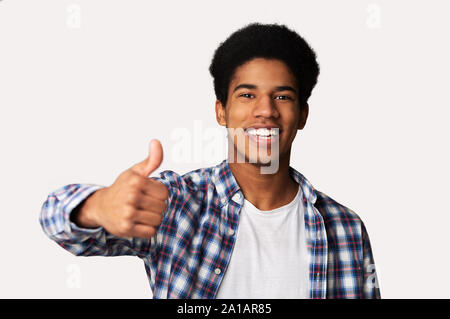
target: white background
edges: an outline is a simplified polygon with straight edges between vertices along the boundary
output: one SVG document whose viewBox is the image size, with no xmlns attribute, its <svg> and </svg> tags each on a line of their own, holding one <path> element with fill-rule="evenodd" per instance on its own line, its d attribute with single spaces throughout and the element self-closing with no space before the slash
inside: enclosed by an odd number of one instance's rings
<svg viewBox="0 0 450 319">
<path fill-rule="evenodd" d="M 216 128 L 213 85 L 208 69 L 215 48 L 234 31 L 250 22 L 276 22 L 285 24 L 305 37 L 317 52 L 321 68 L 319 82 L 310 100 L 310 116 L 304 130 L 299 132 L 294 143 L 291 165 L 305 175 L 315 187 L 358 213 L 367 226 L 371 240 L 383 298 L 449 298 L 450 279 L 446 274 L 450 260 L 448 248 L 449 198 L 449 97 L 450 47 L 448 38 L 450 6 L 448 1 L 316 1 L 193 1 L 43 0 L 39 1 L 1 0 L 0 5 L 0 119 L 1 163 L 0 168 L 1 224 L 0 297 L 46 298 L 53 297 L 151 298 L 151 293 L 142 261 L 134 257 L 74 257 L 45 236 L 37 220 L 48 193 L 64 185 L 77 182 L 110 185 L 120 172 L 146 157 L 150 138 L 161 139 L 166 157 L 159 171 L 169 169 L 179 173 L 219 163 L 224 158 L 221 154 L 179 164 L 171 154 L 171 135 L 177 127 L 192 130 L 196 120 L 204 128 Z"/>
</svg>

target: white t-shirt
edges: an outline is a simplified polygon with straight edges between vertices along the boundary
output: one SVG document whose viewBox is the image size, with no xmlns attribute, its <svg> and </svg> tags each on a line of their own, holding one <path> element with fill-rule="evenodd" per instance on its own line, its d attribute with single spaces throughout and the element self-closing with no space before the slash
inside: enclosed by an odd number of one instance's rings
<svg viewBox="0 0 450 319">
<path fill-rule="evenodd" d="M 293 201 L 283 206 L 273 210 L 267 211 L 260 210 L 246 199 L 240 212 L 238 232 L 231 259 L 217 294 L 216 298 L 234 298 L 238 299 L 247 298 L 309 298 L 310 285 L 309 280 L 309 255 L 307 251 L 305 230 L 304 211 L 301 199 L 303 194 L 300 187 Z"/>
</svg>

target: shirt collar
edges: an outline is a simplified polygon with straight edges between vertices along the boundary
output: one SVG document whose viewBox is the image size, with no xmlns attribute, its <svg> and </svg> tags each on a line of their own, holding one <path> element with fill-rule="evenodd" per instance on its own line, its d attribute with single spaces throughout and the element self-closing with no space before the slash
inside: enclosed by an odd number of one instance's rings
<svg viewBox="0 0 450 319">
<path fill-rule="evenodd" d="M 232 197 L 241 189 L 237 182 L 228 164 L 228 160 L 223 160 L 220 164 L 215 167 L 212 173 L 212 180 L 215 185 L 216 190 L 218 194 L 219 200 L 219 204 L 221 207 L 227 204 Z"/>
<path fill-rule="evenodd" d="M 219 197 L 219 204 L 221 207 L 225 205 L 232 199 L 241 205 L 243 202 L 243 194 L 242 194 L 236 198 L 235 194 L 239 192 L 240 188 L 228 164 L 228 160 L 226 158 L 218 165 L 214 167 L 212 174 L 212 179 Z M 302 190 L 305 199 L 309 201 L 313 206 L 316 201 L 317 197 L 314 188 L 310 182 L 299 172 L 293 168 L 289 166 L 289 175 L 298 183 Z"/>
<path fill-rule="evenodd" d="M 305 176 L 291 167 L 289 167 L 289 172 L 290 176 L 294 178 L 294 180 L 298 183 L 301 188 L 305 198 L 313 205 L 315 204 L 317 197 L 315 190 L 311 183 L 307 180 Z"/>
</svg>

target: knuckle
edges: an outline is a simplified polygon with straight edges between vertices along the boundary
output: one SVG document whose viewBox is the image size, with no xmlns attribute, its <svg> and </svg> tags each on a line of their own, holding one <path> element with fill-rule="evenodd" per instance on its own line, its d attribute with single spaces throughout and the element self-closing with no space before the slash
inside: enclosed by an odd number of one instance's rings
<svg viewBox="0 0 450 319">
<path fill-rule="evenodd" d="M 132 207 L 128 207 L 124 209 L 123 215 L 124 221 L 128 222 L 132 220 L 135 216 L 135 212 L 136 212 Z"/>
<path fill-rule="evenodd" d="M 157 200 L 153 202 L 152 207 L 148 210 L 154 213 L 159 216 L 160 215 L 161 215 L 165 212 L 167 208 L 165 203 L 163 202 L 165 201 Z"/>
<path fill-rule="evenodd" d="M 161 182 L 157 181 L 155 185 L 154 184 L 154 189 L 158 194 L 164 198 L 169 198 L 170 194 L 169 190 L 167 186 Z"/>
<path fill-rule="evenodd" d="M 139 197 L 138 192 L 136 191 L 131 191 L 127 193 L 126 198 L 126 203 L 132 205 L 136 205 L 138 201 Z"/>
<path fill-rule="evenodd" d="M 161 214 L 166 211 L 167 207 L 168 207 L 165 202 L 164 200 L 158 199 L 154 199 L 152 204 L 152 208 L 151 210 L 156 213 Z"/>
<path fill-rule="evenodd" d="M 150 220 L 149 218 L 148 224 L 153 227 L 155 228 L 160 226 L 163 220 L 162 215 L 156 214 L 154 214 Z"/>
<path fill-rule="evenodd" d="M 136 174 L 132 174 L 129 178 L 128 182 L 130 187 L 140 187 L 141 183 L 142 183 L 142 179 Z"/>
<path fill-rule="evenodd" d="M 151 225 L 154 226 L 159 226 L 161 224 L 162 220 L 161 215 L 157 214 L 152 214 L 151 220 L 149 220 Z"/>
<path fill-rule="evenodd" d="M 125 220 L 120 223 L 120 227 L 119 228 L 122 234 L 126 235 L 127 234 L 132 230 L 132 223 L 130 221 L 126 220 Z"/>
</svg>

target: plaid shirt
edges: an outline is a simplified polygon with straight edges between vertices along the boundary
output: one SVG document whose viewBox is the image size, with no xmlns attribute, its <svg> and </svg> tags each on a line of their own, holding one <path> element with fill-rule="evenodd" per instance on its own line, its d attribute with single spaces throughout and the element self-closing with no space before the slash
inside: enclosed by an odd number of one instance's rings
<svg viewBox="0 0 450 319">
<path fill-rule="evenodd" d="M 81 229 L 69 220 L 70 212 L 92 193 L 102 187 L 97 185 L 73 184 L 62 187 L 49 195 L 42 208 L 40 222 L 45 233 L 69 252 L 81 256 L 105 256 L 134 255 L 143 259 L 154 298 L 215 298 L 231 257 L 239 223 L 239 213 L 244 201 L 243 195 L 229 167 L 226 159 L 217 166 L 195 170 L 181 176 L 171 170 L 162 172 L 159 177 L 150 177 L 163 183 L 168 187 L 170 194 L 168 206 L 156 235 L 152 239 L 124 238 L 111 235 L 101 227 L 96 229 Z M 289 173 L 302 188 L 308 251 L 311 262 L 309 269 L 310 287 L 310 298 L 380 298 L 373 258 L 369 240 L 364 224 L 355 213 L 314 188 L 304 176 L 290 166 Z"/>
</svg>

